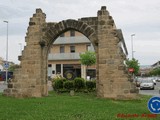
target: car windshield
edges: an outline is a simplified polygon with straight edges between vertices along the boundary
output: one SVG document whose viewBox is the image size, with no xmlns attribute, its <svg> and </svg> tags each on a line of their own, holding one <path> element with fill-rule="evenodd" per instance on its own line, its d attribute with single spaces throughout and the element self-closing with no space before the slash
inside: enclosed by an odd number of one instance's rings
<svg viewBox="0 0 160 120">
<path fill-rule="evenodd" d="M 143 80 L 140 82 L 145 83 L 153 83 L 153 81 L 151 80 Z"/>
</svg>

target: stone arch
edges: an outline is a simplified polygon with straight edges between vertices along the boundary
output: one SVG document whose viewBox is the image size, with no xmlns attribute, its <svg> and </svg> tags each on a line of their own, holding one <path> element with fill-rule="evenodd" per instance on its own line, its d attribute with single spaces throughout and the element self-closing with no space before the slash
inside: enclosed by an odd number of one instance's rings
<svg viewBox="0 0 160 120">
<path fill-rule="evenodd" d="M 82 22 L 83 21 L 78 21 L 70 19 L 68 20 L 64 20 L 58 23 L 49 23 L 49 25 L 47 27 L 46 31 L 44 33 L 43 40 L 46 44 L 46 49 L 44 49 L 44 59 L 47 59 L 48 55 L 48 50 L 49 52 L 50 47 L 54 42 L 60 35 L 61 34 L 69 30 L 73 30 L 77 31 L 81 33 L 88 38 L 91 42 L 95 50 L 96 53 L 96 43 L 94 42 L 98 41 L 96 39 L 96 33 L 94 29 L 86 23 Z M 46 64 L 45 62 L 44 64 Z"/>
<path fill-rule="evenodd" d="M 4 90 L 3 94 L 7 96 L 20 97 L 39 97 L 48 95 L 47 80 L 47 57 L 50 46 L 59 35 L 64 32 L 68 30 L 73 29 L 80 32 L 86 36 L 90 40 L 94 47 L 96 51 L 97 61 L 97 83 L 96 87 L 97 91 L 97 96 L 105 98 L 124 99 L 136 98 L 137 92 L 133 83 L 129 81 L 130 78 L 126 70 L 126 67 L 123 62 L 126 58 L 127 51 L 121 30 L 117 29 L 114 22 L 113 18 L 109 14 L 105 6 L 102 6 L 101 10 L 98 11 L 96 17 L 81 18 L 77 20 L 70 19 L 62 21 L 58 23 L 52 22 L 46 22 L 46 16 L 41 9 L 36 9 L 36 13 L 30 19 L 29 26 L 25 37 L 26 45 L 19 59 L 21 61 L 20 68 L 15 71 L 14 75 L 14 79 L 8 84 L 8 88 Z"/>
<path fill-rule="evenodd" d="M 44 40 L 45 39 L 47 40 L 47 44 L 48 46 L 52 44 L 51 43 L 55 42 L 54 41 L 60 34 L 69 30 L 72 29 L 81 33 L 85 36 L 90 40 L 94 47 L 95 49 L 95 45 L 96 37 L 95 39 L 96 34 L 95 30 L 90 26 L 88 24 L 81 21 L 71 20 L 73 19 L 67 19 L 69 20 L 62 21 L 58 23 L 57 23 L 53 26 L 48 27 L 48 28 L 45 32 Z"/>
</svg>

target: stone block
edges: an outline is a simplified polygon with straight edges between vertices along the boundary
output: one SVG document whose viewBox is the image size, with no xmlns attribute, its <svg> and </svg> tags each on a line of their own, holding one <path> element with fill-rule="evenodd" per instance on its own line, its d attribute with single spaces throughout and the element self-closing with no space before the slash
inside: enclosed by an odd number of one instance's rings
<svg viewBox="0 0 160 120">
<path fill-rule="evenodd" d="M 18 93 L 18 89 L 14 89 L 16 88 L 12 89 L 12 93 L 14 94 Z"/>
<path fill-rule="evenodd" d="M 9 83 L 8 86 L 8 88 L 13 88 L 13 84 L 11 83 Z"/>
<path fill-rule="evenodd" d="M 138 95 L 139 90 L 137 89 L 132 89 L 131 88 L 130 93 L 137 93 Z"/>
<path fill-rule="evenodd" d="M 124 94 L 127 94 L 131 92 L 128 90 L 124 90 Z"/>
<path fill-rule="evenodd" d="M 100 59 L 99 62 L 99 64 L 106 64 L 106 60 L 104 59 Z"/>
<path fill-rule="evenodd" d="M 116 98 L 118 100 L 123 100 L 127 97 L 124 95 L 117 95 Z"/>
</svg>

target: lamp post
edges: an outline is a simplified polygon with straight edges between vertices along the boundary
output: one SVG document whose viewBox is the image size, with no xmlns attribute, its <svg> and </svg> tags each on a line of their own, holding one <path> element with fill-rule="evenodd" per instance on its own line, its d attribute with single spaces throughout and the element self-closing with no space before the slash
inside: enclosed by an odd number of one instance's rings
<svg viewBox="0 0 160 120">
<path fill-rule="evenodd" d="M 6 61 L 5 66 L 6 64 L 6 83 L 7 85 L 8 73 L 8 67 L 7 69 L 8 63 L 8 23 L 10 22 L 6 21 L 2 21 L 5 22 L 7 25 L 7 33 L 5 34 L 7 34 L 6 47 Z"/>
<path fill-rule="evenodd" d="M 134 52 L 136 51 L 133 51 L 133 38 L 135 35 L 136 34 L 131 34 L 131 47 L 132 59 L 133 61 L 134 56 Z M 135 78 L 134 71 L 132 72 L 132 76 L 133 82 Z"/>
<path fill-rule="evenodd" d="M 136 34 L 132 34 L 131 37 L 131 47 L 132 59 L 134 58 L 134 52 L 136 51 L 133 51 L 133 38 L 135 35 Z"/>
</svg>

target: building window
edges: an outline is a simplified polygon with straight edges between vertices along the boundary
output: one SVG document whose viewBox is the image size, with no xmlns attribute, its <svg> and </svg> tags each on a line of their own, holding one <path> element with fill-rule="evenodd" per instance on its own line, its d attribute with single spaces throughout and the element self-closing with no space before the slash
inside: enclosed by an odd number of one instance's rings
<svg viewBox="0 0 160 120">
<path fill-rule="evenodd" d="M 52 64 L 48 64 L 48 67 L 52 67 Z"/>
<path fill-rule="evenodd" d="M 90 44 L 86 45 L 87 52 L 88 51 L 92 50 L 91 49 L 91 45 Z"/>
<path fill-rule="evenodd" d="M 75 46 L 70 46 L 70 51 L 71 53 L 75 53 Z"/>
<path fill-rule="evenodd" d="M 75 31 L 73 30 L 70 31 L 70 36 L 75 36 Z"/>
<path fill-rule="evenodd" d="M 65 46 L 60 46 L 60 53 L 64 53 L 65 51 Z"/>
<path fill-rule="evenodd" d="M 94 69 L 87 69 L 87 76 L 90 76 L 90 79 L 96 79 L 96 70 Z"/>
<path fill-rule="evenodd" d="M 60 74 L 61 72 L 61 64 L 56 64 L 56 74 Z"/>
<path fill-rule="evenodd" d="M 52 70 L 52 74 L 55 74 L 55 70 Z"/>
<path fill-rule="evenodd" d="M 60 36 L 60 37 L 64 37 L 65 35 L 63 32 Z"/>
</svg>

